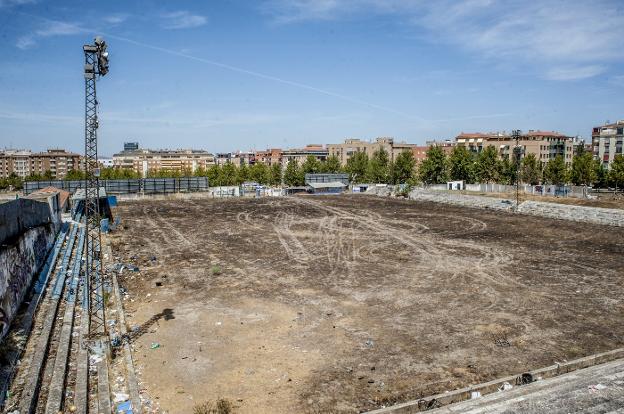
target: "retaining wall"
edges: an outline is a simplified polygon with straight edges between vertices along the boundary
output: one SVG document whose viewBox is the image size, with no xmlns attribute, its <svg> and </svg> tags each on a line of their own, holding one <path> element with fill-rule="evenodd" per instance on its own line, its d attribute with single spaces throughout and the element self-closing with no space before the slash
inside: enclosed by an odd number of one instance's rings
<svg viewBox="0 0 624 414">
<path fill-rule="evenodd" d="M 8 328 L 21 304 L 32 283 L 35 276 L 44 263 L 48 252 L 55 242 L 56 228 L 53 222 L 25 230 L 21 235 L 12 238 L 12 243 L 3 245 L 0 251 L 0 340 L 6 335 Z"/>
<path fill-rule="evenodd" d="M 27 229 L 47 224 L 52 222 L 51 210 L 48 203 L 39 201 L 20 198 L 12 201 L 0 204 L 0 245 L 7 243 L 11 243 L 11 239 L 15 238 L 23 234 Z"/>
</svg>

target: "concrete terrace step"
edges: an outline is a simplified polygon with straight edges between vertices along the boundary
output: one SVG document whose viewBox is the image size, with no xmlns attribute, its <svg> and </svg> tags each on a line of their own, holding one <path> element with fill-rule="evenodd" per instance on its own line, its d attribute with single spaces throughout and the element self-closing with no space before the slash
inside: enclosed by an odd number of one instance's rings
<svg viewBox="0 0 624 414">
<path fill-rule="evenodd" d="M 624 210 L 581 206 L 535 201 L 523 201 L 516 212 L 531 215 L 566 220 L 624 227 Z M 510 200 L 489 197 L 428 191 L 419 189 L 411 192 L 408 197 L 413 200 L 428 201 L 455 205 L 476 208 L 480 208 L 507 211 L 514 211 L 514 203 Z"/>
</svg>

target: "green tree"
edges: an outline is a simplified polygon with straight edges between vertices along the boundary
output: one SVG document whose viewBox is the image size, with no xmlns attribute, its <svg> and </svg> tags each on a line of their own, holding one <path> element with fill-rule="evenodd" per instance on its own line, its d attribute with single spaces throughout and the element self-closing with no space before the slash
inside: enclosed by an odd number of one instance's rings
<svg viewBox="0 0 624 414">
<path fill-rule="evenodd" d="M 319 173 L 321 168 L 321 164 L 316 157 L 312 155 L 308 155 L 303 163 L 301 167 L 303 174 L 312 174 Z"/>
<path fill-rule="evenodd" d="M 360 152 L 358 151 L 349 158 L 345 170 L 350 176 L 350 181 L 356 183 L 361 183 L 365 181 L 369 162 L 368 155 L 364 152 Z"/>
<path fill-rule="evenodd" d="M 304 185 L 304 179 L 303 170 L 299 166 L 297 162 L 292 158 L 288 163 L 286 169 L 284 173 L 284 183 L 289 186 L 299 186 Z"/>
<path fill-rule="evenodd" d="M 499 181 L 500 177 L 500 165 L 497 151 L 495 146 L 488 146 L 478 155 L 475 166 L 476 177 L 479 182 L 484 183 L 495 183 Z"/>
<path fill-rule="evenodd" d="M 249 179 L 260 184 L 264 185 L 268 184 L 270 180 L 269 175 L 269 168 L 265 164 L 261 163 L 254 163 L 249 169 Z"/>
<path fill-rule="evenodd" d="M 535 185 L 539 184 L 541 180 L 542 172 L 541 164 L 533 153 L 529 153 L 522 159 L 521 164 L 521 181 L 522 181 L 531 185 Z"/>
<path fill-rule="evenodd" d="M 273 186 L 280 186 L 282 183 L 282 169 L 281 164 L 277 163 L 271 165 L 269 172 L 269 184 Z"/>
<path fill-rule="evenodd" d="M 321 172 L 328 173 L 340 173 L 342 169 L 341 166 L 340 161 L 337 156 L 333 155 L 329 157 L 328 156 L 327 160 L 322 163 L 321 168 Z"/>
<path fill-rule="evenodd" d="M 244 163 L 237 168 L 236 183 L 240 185 L 244 182 L 249 180 L 249 167 Z"/>
<path fill-rule="evenodd" d="M 596 181 L 597 175 L 594 165 L 594 162 L 592 154 L 583 150 L 582 152 L 574 156 L 572 163 L 570 174 L 570 180 L 575 185 L 590 185 Z"/>
<path fill-rule="evenodd" d="M 562 156 L 558 155 L 556 158 L 549 160 L 544 169 L 544 179 L 548 184 L 559 185 L 563 185 L 567 183 L 568 179 L 568 169 Z"/>
<path fill-rule="evenodd" d="M 600 160 L 594 159 L 593 166 L 596 177 L 594 184 L 595 187 L 600 188 L 604 188 L 608 187 L 609 183 L 609 173 L 607 169 Z"/>
<path fill-rule="evenodd" d="M 401 152 L 397 157 L 396 161 L 391 164 L 391 180 L 393 184 L 398 184 L 411 183 L 415 173 L 415 169 L 416 163 L 412 151 L 408 150 Z"/>
<path fill-rule="evenodd" d="M 511 185 L 515 184 L 516 180 L 516 167 L 515 163 L 508 158 L 503 158 L 499 163 L 499 179 L 498 181 L 500 184 Z"/>
<path fill-rule="evenodd" d="M 419 170 L 419 176 L 423 183 L 428 184 L 435 184 L 446 183 L 448 180 L 448 168 L 446 155 L 440 147 L 436 146 L 431 146 L 426 153 L 426 158 L 422 161 Z"/>
<path fill-rule="evenodd" d="M 23 182 L 22 178 L 18 176 L 15 172 L 13 172 L 7 177 L 6 182 L 7 187 L 19 190 L 23 188 Z"/>
<path fill-rule="evenodd" d="M 220 186 L 220 167 L 218 164 L 214 164 L 209 167 L 206 171 L 206 175 L 208 179 L 208 185 L 211 186 Z"/>
<path fill-rule="evenodd" d="M 448 161 L 449 167 L 449 178 L 452 180 L 462 180 L 468 183 L 474 183 L 474 170 L 475 162 L 474 157 L 470 151 L 464 146 L 456 146 L 451 153 Z"/>
<path fill-rule="evenodd" d="M 610 166 L 609 173 L 609 177 L 610 181 L 614 184 L 616 190 L 621 187 L 624 183 L 624 156 L 620 154 L 615 156 L 613 161 Z"/>
<path fill-rule="evenodd" d="M 367 171 L 367 177 L 370 182 L 377 183 L 387 183 L 389 178 L 389 158 L 388 153 L 383 147 L 374 152 L 372 157 L 369 161 Z"/>
<path fill-rule="evenodd" d="M 231 186 L 236 185 L 239 175 L 236 167 L 232 163 L 228 162 L 221 167 L 219 171 L 219 176 L 218 181 L 220 186 Z"/>
</svg>

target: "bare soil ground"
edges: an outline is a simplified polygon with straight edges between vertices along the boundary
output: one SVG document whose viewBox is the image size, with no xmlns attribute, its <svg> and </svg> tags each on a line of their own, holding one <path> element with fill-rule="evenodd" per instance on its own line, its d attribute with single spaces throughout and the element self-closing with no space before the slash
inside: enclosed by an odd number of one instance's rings
<svg viewBox="0 0 624 414">
<path fill-rule="evenodd" d="M 124 225 L 112 238 L 116 259 L 140 266 L 140 273 L 124 272 L 120 281 L 130 294 L 124 304 L 130 325 L 145 326 L 144 334 L 135 339 L 135 358 L 143 388 L 168 413 L 191 413 L 195 404 L 226 397 L 240 413 L 350 413 L 380 407 L 610 349 L 624 346 L 624 229 L 363 195 L 248 199 L 210 199 L 124 202 L 117 209 Z"/>
</svg>

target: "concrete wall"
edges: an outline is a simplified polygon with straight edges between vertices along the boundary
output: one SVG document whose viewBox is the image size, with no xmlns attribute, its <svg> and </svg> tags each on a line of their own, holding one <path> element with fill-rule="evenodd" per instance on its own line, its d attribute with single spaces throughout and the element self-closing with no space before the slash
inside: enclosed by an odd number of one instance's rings
<svg viewBox="0 0 624 414">
<path fill-rule="evenodd" d="M 56 229 L 54 223 L 50 222 L 26 230 L 19 236 L 11 238 L 12 243 L 3 245 L 0 250 L 0 340 L 6 335 L 8 328 L 28 291 L 38 271 L 44 263 L 49 249 L 53 246 L 56 234 Z"/>
<path fill-rule="evenodd" d="M 12 239 L 16 238 L 25 233 L 27 229 L 48 224 L 52 222 L 51 210 L 48 203 L 34 200 L 22 199 L 17 199 L 12 201 L 0 204 L 0 245 L 10 243 Z"/>
</svg>

